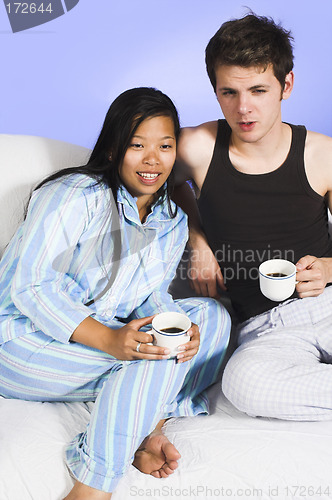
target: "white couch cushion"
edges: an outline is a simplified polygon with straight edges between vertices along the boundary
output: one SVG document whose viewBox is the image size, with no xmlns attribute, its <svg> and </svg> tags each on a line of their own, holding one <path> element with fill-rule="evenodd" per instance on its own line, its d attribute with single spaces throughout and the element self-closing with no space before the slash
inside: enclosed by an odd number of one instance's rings
<svg viewBox="0 0 332 500">
<path fill-rule="evenodd" d="M 0 196 L 0 257 L 23 217 L 25 207 L 32 188 L 41 180 L 49 174 L 60 169 L 71 166 L 77 166 L 86 163 L 90 153 L 89 149 L 61 141 L 35 136 L 0 134 L 0 157 L 1 173 Z"/>
</svg>

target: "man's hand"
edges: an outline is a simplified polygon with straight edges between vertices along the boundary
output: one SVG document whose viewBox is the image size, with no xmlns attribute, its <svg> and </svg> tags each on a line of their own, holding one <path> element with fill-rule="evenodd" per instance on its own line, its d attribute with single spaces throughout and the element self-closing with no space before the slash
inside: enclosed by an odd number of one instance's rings
<svg viewBox="0 0 332 500">
<path fill-rule="evenodd" d="M 319 296 L 324 291 L 326 284 L 332 281 L 332 258 L 319 258 L 309 255 L 308 255 L 301 258 L 296 265 L 297 271 L 296 278 L 298 282 L 296 289 L 300 298 Z"/>
<path fill-rule="evenodd" d="M 193 242 L 192 237 L 189 242 L 190 254 L 189 253 L 188 274 L 190 284 L 197 294 L 207 297 L 219 298 L 218 287 L 222 290 L 226 290 L 223 277 L 218 263 L 205 238 L 196 234 Z"/>
</svg>

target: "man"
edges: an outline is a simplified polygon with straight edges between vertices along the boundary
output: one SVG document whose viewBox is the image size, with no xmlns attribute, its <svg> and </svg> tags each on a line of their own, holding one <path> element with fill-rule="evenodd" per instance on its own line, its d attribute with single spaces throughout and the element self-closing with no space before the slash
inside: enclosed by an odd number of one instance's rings
<svg viewBox="0 0 332 500">
<path fill-rule="evenodd" d="M 328 234 L 327 205 L 332 206 L 332 139 L 297 126 L 283 123 L 281 117 L 281 101 L 290 98 L 294 82 L 291 34 L 270 19 L 250 14 L 243 18 L 224 23 L 206 47 L 207 71 L 225 119 L 202 124 L 197 127 L 183 129 L 178 149 L 177 174 L 178 184 L 191 178 L 198 193 L 198 207 L 203 233 L 194 209 L 185 202 L 190 218 L 191 277 L 196 293 L 216 297 L 220 288 L 227 290 L 240 323 L 238 329 L 240 346 L 234 353 L 226 367 L 223 378 L 223 392 L 235 406 L 251 415 L 301 420 L 318 420 L 332 418 L 332 287 L 327 287 L 332 281 L 332 243 Z M 298 284 L 293 298 L 280 304 L 266 299 L 259 290 L 258 267 L 262 261 L 276 257 L 285 258 L 296 263 Z"/>
</svg>

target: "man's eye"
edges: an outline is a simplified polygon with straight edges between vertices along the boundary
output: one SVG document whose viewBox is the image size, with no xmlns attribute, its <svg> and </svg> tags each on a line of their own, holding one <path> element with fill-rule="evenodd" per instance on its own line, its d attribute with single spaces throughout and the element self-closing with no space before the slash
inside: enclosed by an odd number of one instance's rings
<svg viewBox="0 0 332 500">
<path fill-rule="evenodd" d="M 234 91 L 228 90 L 227 91 L 223 91 L 222 94 L 224 96 L 230 95 L 234 95 L 235 93 Z"/>
<path fill-rule="evenodd" d="M 167 144 L 163 145 L 160 147 L 163 149 L 170 149 L 173 147 L 171 145 Z"/>
</svg>

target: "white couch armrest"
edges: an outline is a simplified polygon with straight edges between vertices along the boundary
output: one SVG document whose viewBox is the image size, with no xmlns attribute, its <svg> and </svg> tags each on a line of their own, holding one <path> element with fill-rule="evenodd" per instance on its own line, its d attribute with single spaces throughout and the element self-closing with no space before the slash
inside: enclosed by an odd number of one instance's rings
<svg viewBox="0 0 332 500">
<path fill-rule="evenodd" d="M 0 195 L 0 256 L 16 230 L 23 217 L 24 211 L 32 189 L 36 184 L 52 172 L 66 167 L 86 164 L 90 153 L 89 149 L 61 141 L 35 136 L 0 134 L 0 158 L 1 172 Z"/>
</svg>

